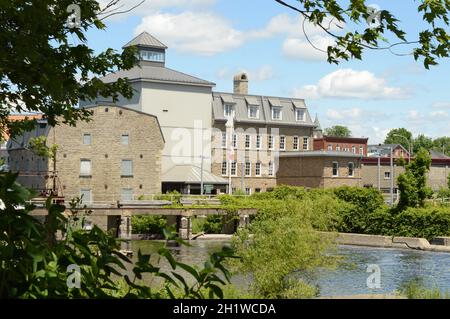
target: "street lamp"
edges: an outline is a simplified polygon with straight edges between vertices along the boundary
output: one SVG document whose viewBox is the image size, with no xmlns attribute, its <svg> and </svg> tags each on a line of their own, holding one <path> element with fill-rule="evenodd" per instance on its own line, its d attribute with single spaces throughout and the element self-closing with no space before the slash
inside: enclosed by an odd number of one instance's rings
<svg viewBox="0 0 450 319">
<path fill-rule="evenodd" d="M 409 150 L 408 163 L 412 162 L 411 161 L 412 147 L 412 141 L 411 141 L 406 137 L 402 135 L 398 134 L 394 134 L 393 136 L 396 136 L 404 138 L 407 142 L 409 147 Z"/>
</svg>

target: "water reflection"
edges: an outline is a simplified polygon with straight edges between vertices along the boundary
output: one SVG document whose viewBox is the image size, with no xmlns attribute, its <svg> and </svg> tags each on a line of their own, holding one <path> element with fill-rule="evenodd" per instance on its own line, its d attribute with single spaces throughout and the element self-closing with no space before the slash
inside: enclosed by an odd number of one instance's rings
<svg viewBox="0 0 450 319">
<path fill-rule="evenodd" d="M 344 259 L 335 269 L 318 269 L 315 274 L 307 274 L 308 281 L 319 287 L 321 296 L 330 296 L 360 294 L 389 294 L 401 288 L 405 283 L 418 279 L 427 287 L 437 287 L 443 292 L 450 291 L 450 254 L 444 253 L 426 252 L 402 249 L 390 249 L 347 246 L 339 246 L 335 253 Z M 178 261 L 201 267 L 211 253 L 219 250 L 229 243 L 222 241 L 191 241 L 192 247 L 181 246 L 170 248 Z M 368 289 L 367 284 L 368 275 L 367 268 L 371 263 L 379 266 L 381 270 L 381 289 Z M 154 253 L 165 243 L 154 241 L 134 241 L 133 246 L 134 256 L 138 256 L 136 251 L 140 248 L 143 253 Z M 242 276 L 236 277 L 231 281 L 239 286 L 248 284 Z M 167 271 L 171 270 L 169 264 L 163 260 L 160 266 Z M 143 280 L 150 280 L 149 275 Z"/>
</svg>

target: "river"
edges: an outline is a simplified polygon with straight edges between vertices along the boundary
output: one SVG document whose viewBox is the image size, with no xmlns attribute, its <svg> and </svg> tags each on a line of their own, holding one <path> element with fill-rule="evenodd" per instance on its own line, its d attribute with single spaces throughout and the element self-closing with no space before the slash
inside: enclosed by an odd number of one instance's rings
<svg viewBox="0 0 450 319">
<path fill-rule="evenodd" d="M 405 249 L 392 249 L 350 246 L 339 246 L 335 253 L 344 258 L 343 262 L 339 263 L 335 269 L 319 269 L 314 275 L 310 282 L 319 288 L 321 296 L 337 296 L 363 294 L 390 294 L 399 289 L 406 283 L 415 280 L 420 280 L 422 284 L 430 288 L 438 288 L 443 292 L 450 291 L 450 253 L 427 252 Z M 221 249 L 228 242 L 220 241 L 191 241 L 192 247 L 183 246 L 171 248 L 174 255 L 179 261 L 189 264 L 202 265 L 210 253 Z M 135 257 L 138 249 L 147 254 L 155 252 L 164 243 L 155 241 L 134 241 L 132 244 Z M 378 265 L 380 272 L 380 288 L 368 288 L 367 279 L 372 273 L 367 272 L 369 265 Z M 233 283 L 242 285 L 242 278 L 234 278 Z M 169 265 L 163 264 L 163 269 Z"/>
</svg>

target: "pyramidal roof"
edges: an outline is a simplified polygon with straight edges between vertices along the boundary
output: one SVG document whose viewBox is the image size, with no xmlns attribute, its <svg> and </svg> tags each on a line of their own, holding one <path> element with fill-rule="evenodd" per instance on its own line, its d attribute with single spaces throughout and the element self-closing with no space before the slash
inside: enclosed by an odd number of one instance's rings
<svg viewBox="0 0 450 319">
<path fill-rule="evenodd" d="M 132 46 L 140 46 L 158 48 L 162 49 L 166 49 L 169 48 L 157 39 L 148 33 L 148 32 L 144 31 L 130 41 L 122 47 L 124 48 Z"/>
<path fill-rule="evenodd" d="M 316 112 L 314 123 L 317 125 L 316 130 L 321 130 L 321 126 L 319 121 L 317 113 Z"/>
</svg>

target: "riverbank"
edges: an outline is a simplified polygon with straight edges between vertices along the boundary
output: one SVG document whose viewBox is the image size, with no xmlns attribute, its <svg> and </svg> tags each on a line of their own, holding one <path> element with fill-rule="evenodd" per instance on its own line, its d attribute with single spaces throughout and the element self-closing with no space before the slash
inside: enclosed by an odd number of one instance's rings
<svg viewBox="0 0 450 319">
<path fill-rule="evenodd" d="M 371 247 L 394 248 L 410 249 L 437 252 L 443 252 L 450 253 L 450 246 L 446 245 L 433 245 L 427 240 L 423 238 L 386 236 L 345 233 L 338 233 L 336 234 L 323 232 L 324 235 L 332 236 L 336 236 L 336 240 L 337 244 L 343 245 L 362 246 Z M 219 234 L 203 234 L 195 238 L 195 240 L 231 240 L 233 235 Z"/>
</svg>

